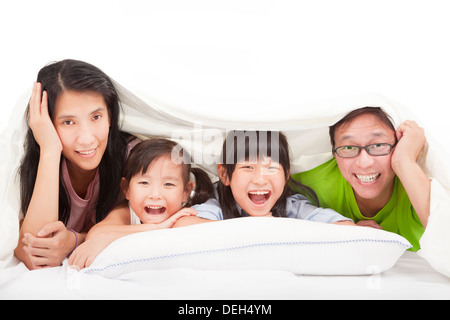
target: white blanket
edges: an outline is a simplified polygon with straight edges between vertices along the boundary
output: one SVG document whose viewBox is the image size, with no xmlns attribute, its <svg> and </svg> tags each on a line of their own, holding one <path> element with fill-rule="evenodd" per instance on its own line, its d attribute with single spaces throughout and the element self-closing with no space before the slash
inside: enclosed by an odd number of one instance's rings
<svg viewBox="0 0 450 320">
<path fill-rule="evenodd" d="M 396 265 L 386 273 L 363 276 L 304 276 L 281 270 L 202 270 L 183 268 L 139 271 L 126 274 L 118 279 L 110 279 L 100 276 L 77 272 L 67 267 L 66 263 L 61 267 L 30 271 L 22 264 L 0 271 L 0 299 L 139 299 L 206 300 L 214 299 L 235 300 L 324 299 L 450 299 L 450 279 L 434 271 L 427 262 L 412 252 L 405 252 Z M 180 301 L 180 306 L 186 303 Z"/>
<path fill-rule="evenodd" d="M 219 155 L 222 142 L 226 130 L 235 129 L 265 129 L 282 130 L 288 136 L 293 158 L 292 172 L 297 172 L 315 167 L 332 157 L 328 134 L 328 126 L 333 124 L 353 109 L 365 106 L 380 106 L 392 116 L 396 125 L 407 119 L 417 120 L 409 111 L 398 103 L 380 95 L 369 94 L 318 101 L 279 105 L 275 102 L 258 105 L 254 102 L 229 104 L 235 108 L 228 107 L 224 101 L 188 101 L 180 107 L 146 95 L 137 95 L 117 84 L 124 108 L 123 119 L 123 130 L 134 134 L 148 136 L 161 136 L 177 140 L 190 150 L 195 162 L 215 174 L 214 158 Z M 419 160 L 426 174 L 432 179 L 431 198 L 431 216 L 421 243 L 422 248 L 419 254 L 424 258 L 438 271 L 450 277 L 450 190 L 450 171 L 446 162 L 448 156 L 431 136 L 427 133 L 428 142 L 424 151 Z M 17 180 L 15 176 L 23 151 L 22 147 L 25 130 L 23 115 L 29 95 L 28 91 L 19 102 L 13 113 L 10 125 L 1 137 L 0 147 L 8 156 L 2 158 L 0 167 L 2 180 L 0 186 L 1 215 L 0 228 L 0 269 L 11 264 L 14 249 L 18 240 L 18 215 L 19 209 Z M 194 109 L 195 103 L 203 107 Z"/>
</svg>

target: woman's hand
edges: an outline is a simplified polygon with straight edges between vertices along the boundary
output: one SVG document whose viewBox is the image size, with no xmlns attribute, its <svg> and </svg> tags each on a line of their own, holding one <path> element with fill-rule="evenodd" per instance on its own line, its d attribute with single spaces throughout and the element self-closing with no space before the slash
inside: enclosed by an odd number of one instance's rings
<svg viewBox="0 0 450 320">
<path fill-rule="evenodd" d="M 62 143 L 50 118 L 48 110 L 48 96 L 46 91 L 44 91 L 41 99 L 41 94 L 42 84 L 36 82 L 33 86 L 33 90 L 29 105 L 29 125 L 33 133 L 35 139 L 41 148 L 41 152 L 49 150 L 49 151 L 62 152 Z"/>
<path fill-rule="evenodd" d="M 39 231 L 36 237 L 28 233 L 24 234 L 22 242 L 24 244 L 23 249 L 28 256 L 29 260 L 33 267 L 30 269 L 34 269 L 60 266 L 65 258 L 74 250 L 76 243 L 76 238 L 73 232 L 68 230 L 61 221 L 46 224 L 43 229 Z"/>
</svg>

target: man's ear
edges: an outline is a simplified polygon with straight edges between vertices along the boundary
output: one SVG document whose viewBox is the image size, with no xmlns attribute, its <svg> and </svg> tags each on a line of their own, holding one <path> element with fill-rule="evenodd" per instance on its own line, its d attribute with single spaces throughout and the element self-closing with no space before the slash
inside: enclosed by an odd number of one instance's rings
<svg viewBox="0 0 450 320">
<path fill-rule="evenodd" d="M 223 164 L 218 164 L 217 167 L 218 174 L 221 181 L 225 186 L 229 186 L 230 184 L 230 180 L 228 176 L 228 174 L 226 168 Z"/>
</svg>

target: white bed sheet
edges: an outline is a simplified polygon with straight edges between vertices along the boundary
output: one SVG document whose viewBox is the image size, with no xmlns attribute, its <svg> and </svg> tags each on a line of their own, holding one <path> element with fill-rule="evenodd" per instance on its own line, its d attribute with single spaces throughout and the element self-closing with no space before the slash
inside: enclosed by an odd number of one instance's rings
<svg viewBox="0 0 450 320">
<path fill-rule="evenodd" d="M 119 279 L 108 279 L 100 276 L 83 274 L 68 268 L 66 264 L 61 267 L 30 271 L 20 262 L 11 268 L 0 270 L 0 299 L 147 299 L 198 300 L 211 299 L 215 300 L 236 299 L 241 300 L 316 299 L 450 299 L 450 279 L 437 272 L 423 259 L 417 253 L 405 252 L 396 265 L 388 271 L 378 275 L 364 276 L 312 276 L 296 275 L 289 272 L 273 270 L 214 270 L 208 271 L 183 268 L 134 272 L 124 275 Z"/>
</svg>

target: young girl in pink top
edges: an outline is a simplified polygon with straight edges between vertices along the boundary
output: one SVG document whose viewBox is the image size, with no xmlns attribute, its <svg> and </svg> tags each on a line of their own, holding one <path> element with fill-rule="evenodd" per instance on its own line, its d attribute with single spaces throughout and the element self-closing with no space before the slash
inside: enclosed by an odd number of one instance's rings
<svg viewBox="0 0 450 320">
<path fill-rule="evenodd" d="M 80 244 L 84 241 L 87 231 L 97 222 L 102 220 L 118 201 L 122 168 L 132 138 L 119 130 L 119 115 L 120 109 L 118 95 L 112 82 L 101 70 L 85 62 L 73 60 L 65 60 L 48 65 L 41 69 L 34 85 L 27 113 L 29 128 L 25 143 L 25 153 L 19 170 L 21 191 L 21 210 L 23 217 L 21 221 L 19 242 L 14 254 L 31 269 L 58 266 Z"/>
</svg>

